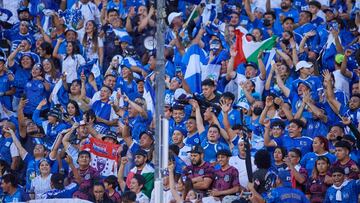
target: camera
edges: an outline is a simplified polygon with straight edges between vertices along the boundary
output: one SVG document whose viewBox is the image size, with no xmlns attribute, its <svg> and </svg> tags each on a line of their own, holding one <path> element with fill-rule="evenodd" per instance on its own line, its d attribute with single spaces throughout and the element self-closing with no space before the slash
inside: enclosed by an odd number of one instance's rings
<svg viewBox="0 0 360 203">
<path fill-rule="evenodd" d="M 201 110 L 202 115 L 206 110 L 207 108 L 212 107 L 212 112 L 215 113 L 216 117 L 221 111 L 221 107 L 219 105 L 206 101 L 202 96 L 197 93 L 189 94 L 187 94 L 185 90 L 181 88 L 180 88 L 176 90 L 174 94 L 174 98 L 177 103 L 184 105 L 188 105 L 190 99 L 193 99 L 197 101 Z"/>
</svg>

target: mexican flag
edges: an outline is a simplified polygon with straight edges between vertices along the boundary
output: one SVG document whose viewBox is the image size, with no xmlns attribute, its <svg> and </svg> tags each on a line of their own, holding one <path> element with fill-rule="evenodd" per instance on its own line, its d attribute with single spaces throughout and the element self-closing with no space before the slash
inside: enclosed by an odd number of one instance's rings
<svg viewBox="0 0 360 203">
<path fill-rule="evenodd" d="M 127 175 L 126 180 L 126 184 L 129 189 L 130 187 L 130 182 L 134 175 L 137 174 L 138 174 L 142 175 L 145 179 L 145 184 L 142 190 L 143 193 L 150 198 L 151 197 L 151 193 L 154 187 L 154 175 L 155 171 L 153 167 L 151 165 L 147 164 L 146 164 L 144 168 L 142 169 L 140 173 L 138 172 L 136 167 L 132 168 L 128 174 Z"/>
<path fill-rule="evenodd" d="M 239 30 L 235 30 L 236 40 L 235 46 L 235 50 L 237 50 L 237 55 L 235 58 L 234 65 L 234 69 L 236 69 L 239 64 L 248 62 L 252 62 L 257 64 L 257 57 L 260 51 L 263 50 L 269 50 L 273 48 L 275 46 L 276 42 L 276 36 L 273 36 L 265 40 L 260 42 L 256 42 L 251 39 L 251 37 L 245 36 L 247 35 L 243 33 Z"/>
</svg>

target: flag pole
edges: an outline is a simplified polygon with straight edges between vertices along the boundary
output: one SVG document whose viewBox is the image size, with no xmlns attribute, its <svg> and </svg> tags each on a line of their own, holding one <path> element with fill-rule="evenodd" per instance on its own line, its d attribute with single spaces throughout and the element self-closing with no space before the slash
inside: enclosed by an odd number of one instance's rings
<svg viewBox="0 0 360 203">
<path fill-rule="evenodd" d="M 164 48 L 165 43 L 164 34 L 166 30 L 165 23 L 166 14 L 165 7 L 165 0 L 156 0 L 156 19 L 157 25 L 156 30 L 156 43 L 157 41 L 156 50 L 156 56 L 155 81 L 155 92 L 156 96 L 155 113 L 155 133 L 156 137 L 155 142 L 155 154 L 153 162 L 155 167 L 155 182 L 154 186 L 155 203 L 163 203 L 163 186 L 161 174 L 161 170 L 164 169 L 163 163 L 162 150 L 168 151 L 168 149 L 163 148 L 163 144 L 164 140 L 162 130 L 162 120 L 164 113 L 164 102 L 165 80 L 165 67 Z"/>
</svg>

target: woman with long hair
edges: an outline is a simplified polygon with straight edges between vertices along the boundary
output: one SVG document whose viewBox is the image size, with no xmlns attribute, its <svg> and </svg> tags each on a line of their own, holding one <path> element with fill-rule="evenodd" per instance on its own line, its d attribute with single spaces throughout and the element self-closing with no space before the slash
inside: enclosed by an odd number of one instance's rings
<svg viewBox="0 0 360 203">
<path fill-rule="evenodd" d="M 50 90 L 50 84 L 45 80 L 44 79 L 44 72 L 43 68 L 41 64 L 35 64 L 32 69 L 31 73 L 32 79 L 26 83 L 24 90 L 25 96 L 28 100 L 28 101 L 25 105 L 24 110 L 24 114 L 28 116 L 32 116 L 33 113 L 38 105 L 42 100 L 47 98 L 47 94 Z M 48 108 L 47 104 L 46 106 L 42 110 Z"/>
<path fill-rule="evenodd" d="M 56 68 L 53 60 L 51 59 L 45 59 L 42 61 L 42 65 L 44 70 L 44 78 L 49 84 L 50 82 L 51 87 L 53 88 L 55 84 L 60 78 L 60 73 Z"/>
<path fill-rule="evenodd" d="M 176 203 L 183 203 L 187 201 L 196 200 L 197 196 L 196 194 L 197 194 L 193 187 L 191 179 L 190 179 L 185 176 L 180 177 L 178 180 L 176 186 L 175 183 L 175 167 L 174 163 L 170 162 L 169 163 L 168 167 L 169 173 L 169 180 L 170 190 L 174 199 L 176 200 Z"/>
<path fill-rule="evenodd" d="M 37 176 L 32 180 L 31 185 L 31 192 L 32 190 L 35 194 L 35 199 L 40 199 L 42 194 L 50 190 L 51 188 L 50 182 L 52 174 L 50 172 L 51 167 L 50 164 L 49 160 L 45 158 L 44 158 L 39 161 L 39 169 L 40 175 Z"/>
<path fill-rule="evenodd" d="M 286 169 L 287 167 L 286 162 L 285 164 L 284 159 L 287 154 L 286 150 L 284 148 L 280 147 L 276 147 L 273 154 L 273 158 L 274 162 L 273 166 L 277 169 Z"/>
<path fill-rule="evenodd" d="M 327 157 L 329 160 L 331 164 L 336 161 L 336 157 L 334 154 L 330 153 L 329 152 L 329 146 L 328 141 L 325 137 L 321 136 L 316 136 L 313 140 L 313 145 L 312 143 L 313 151 L 314 152 L 310 152 L 304 155 L 300 163 L 302 167 L 306 168 L 306 169 L 309 175 L 312 171 L 315 165 L 315 161 L 316 161 L 318 157 L 323 156 Z"/>
<path fill-rule="evenodd" d="M 63 119 L 67 125 L 72 126 L 75 122 L 79 123 L 82 119 L 82 113 L 79 106 L 77 102 L 73 100 L 69 100 L 69 102 L 66 107 L 65 111 L 63 115 Z"/>
<path fill-rule="evenodd" d="M 315 167 L 313 168 L 311 177 L 308 180 L 306 187 L 306 195 L 310 200 L 311 203 L 322 203 L 325 197 L 325 192 L 326 194 L 327 188 L 331 185 L 327 185 L 325 182 L 325 177 L 327 174 L 330 168 L 330 161 L 327 157 L 323 156 L 319 156 L 316 160 L 315 163 Z"/>
<path fill-rule="evenodd" d="M 78 75 L 77 70 L 78 70 L 80 66 L 85 64 L 85 60 L 82 55 L 79 54 L 79 48 L 76 43 L 72 41 L 68 41 L 66 47 L 66 54 L 58 54 L 59 49 L 60 45 L 64 40 L 65 39 L 60 38 L 56 40 L 58 41 L 57 42 L 53 52 L 53 57 L 58 59 L 60 60 L 62 64 L 62 68 L 61 70 L 62 74 L 66 77 L 66 83 L 70 84 L 73 80 L 78 79 Z"/>
<path fill-rule="evenodd" d="M 82 44 L 84 48 L 86 61 L 91 61 L 97 59 L 99 63 L 100 66 L 102 66 L 104 54 L 103 43 L 102 39 L 98 36 L 98 30 L 95 21 L 91 20 L 90 20 L 86 23 L 85 28 L 85 33 L 82 40 Z"/>
</svg>

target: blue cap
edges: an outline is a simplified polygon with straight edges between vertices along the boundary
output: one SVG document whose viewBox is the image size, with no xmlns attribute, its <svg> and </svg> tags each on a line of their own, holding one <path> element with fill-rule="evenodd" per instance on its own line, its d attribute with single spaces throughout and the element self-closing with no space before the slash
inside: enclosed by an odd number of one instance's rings
<svg viewBox="0 0 360 203">
<path fill-rule="evenodd" d="M 186 130 L 182 128 L 177 126 L 177 127 L 174 128 L 174 131 L 178 131 L 185 137 L 187 135 L 187 131 Z"/>
<path fill-rule="evenodd" d="M 129 35 L 125 35 L 121 37 L 120 38 L 120 42 L 125 42 L 131 45 L 132 43 L 132 39 Z"/>
</svg>

